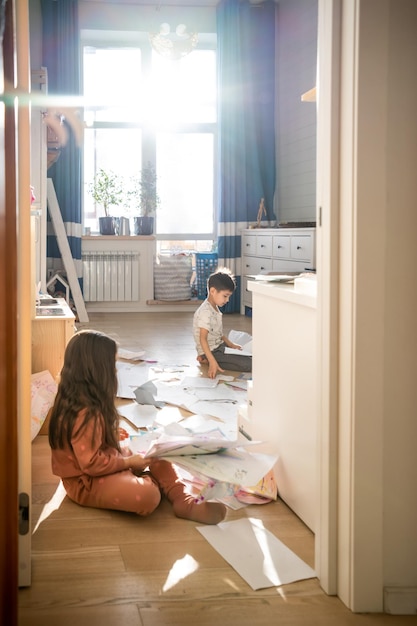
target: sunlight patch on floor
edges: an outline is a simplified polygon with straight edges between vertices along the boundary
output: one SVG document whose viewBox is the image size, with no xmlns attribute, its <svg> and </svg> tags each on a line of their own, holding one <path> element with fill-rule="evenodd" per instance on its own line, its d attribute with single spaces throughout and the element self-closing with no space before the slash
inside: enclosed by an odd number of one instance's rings
<svg viewBox="0 0 417 626">
<path fill-rule="evenodd" d="M 66 496 L 66 492 L 64 487 L 61 480 L 60 481 L 54 494 L 50 500 L 44 506 L 34 529 L 32 534 L 34 534 L 42 522 L 46 520 L 53 512 L 59 508 L 63 501 Z"/>
<path fill-rule="evenodd" d="M 176 561 L 172 567 L 169 573 L 165 583 L 162 589 L 163 592 L 167 592 L 182 580 L 196 571 L 200 567 L 196 560 L 191 556 L 187 554 L 183 558 Z"/>
</svg>

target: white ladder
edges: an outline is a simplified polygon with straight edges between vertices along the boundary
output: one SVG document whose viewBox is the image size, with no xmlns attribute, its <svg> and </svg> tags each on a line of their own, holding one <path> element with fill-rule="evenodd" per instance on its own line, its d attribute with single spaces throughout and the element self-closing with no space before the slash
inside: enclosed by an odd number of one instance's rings
<svg viewBox="0 0 417 626">
<path fill-rule="evenodd" d="M 47 178 L 47 194 L 48 206 L 52 222 L 57 239 L 58 247 L 61 254 L 69 285 L 71 290 L 77 312 L 78 318 L 81 323 L 88 323 L 89 320 L 84 301 L 76 271 L 74 262 L 69 245 L 67 237 L 52 178 Z"/>
</svg>

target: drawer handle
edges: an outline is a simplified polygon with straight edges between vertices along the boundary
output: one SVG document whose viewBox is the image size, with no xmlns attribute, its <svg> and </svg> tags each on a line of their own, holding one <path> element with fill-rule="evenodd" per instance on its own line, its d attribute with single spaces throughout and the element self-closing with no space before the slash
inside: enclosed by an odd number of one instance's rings
<svg viewBox="0 0 417 626">
<path fill-rule="evenodd" d="M 277 248 L 280 249 L 284 246 L 278 245 Z"/>
<path fill-rule="evenodd" d="M 297 250 L 299 250 L 303 248 L 301 246 L 297 246 Z"/>
</svg>

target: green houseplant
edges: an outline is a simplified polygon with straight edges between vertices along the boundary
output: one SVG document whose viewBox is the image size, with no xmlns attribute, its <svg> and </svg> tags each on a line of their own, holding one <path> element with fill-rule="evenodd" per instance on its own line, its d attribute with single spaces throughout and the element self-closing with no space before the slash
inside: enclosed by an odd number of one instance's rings
<svg viewBox="0 0 417 626">
<path fill-rule="evenodd" d="M 135 234 L 140 235 L 151 235 L 154 231 L 154 221 L 157 208 L 160 202 L 160 199 L 157 193 L 157 179 L 156 170 L 149 161 L 146 166 L 141 171 L 140 176 L 132 179 L 132 186 L 127 195 L 132 206 L 138 211 L 139 215 L 134 217 L 134 226 Z"/>
<path fill-rule="evenodd" d="M 104 235 L 115 235 L 115 223 L 114 218 L 111 214 L 111 208 L 121 205 L 123 192 L 121 180 L 115 173 L 100 168 L 93 181 L 90 185 L 90 192 L 94 201 L 102 207 L 104 211 L 104 217 L 99 217 L 99 223 L 100 233 Z"/>
</svg>

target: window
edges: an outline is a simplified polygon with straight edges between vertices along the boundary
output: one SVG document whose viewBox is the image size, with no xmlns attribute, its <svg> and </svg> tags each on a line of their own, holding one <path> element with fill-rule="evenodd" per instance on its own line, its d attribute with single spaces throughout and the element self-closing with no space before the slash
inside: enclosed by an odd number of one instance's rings
<svg viewBox="0 0 417 626">
<path fill-rule="evenodd" d="M 121 44 L 85 41 L 83 47 L 83 79 L 85 100 L 84 167 L 84 225 L 98 231 L 98 218 L 102 213 L 102 208 L 94 203 L 90 190 L 91 183 L 99 169 L 110 170 L 123 179 L 123 189 L 127 190 L 131 178 L 140 174 L 143 163 L 151 162 L 156 167 L 158 194 L 161 201 L 156 214 L 156 232 L 160 250 L 183 247 L 204 250 L 210 249 L 215 236 L 214 231 L 216 108 L 216 53 L 214 48 L 198 49 L 179 61 L 170 61 L 151 51 L 149 43 L 138 36 L 135 43 Z M 132 217 L 137 214 L 124 193 L 123 204 L 112 211 L 115 215 Z"/>
</svg>

